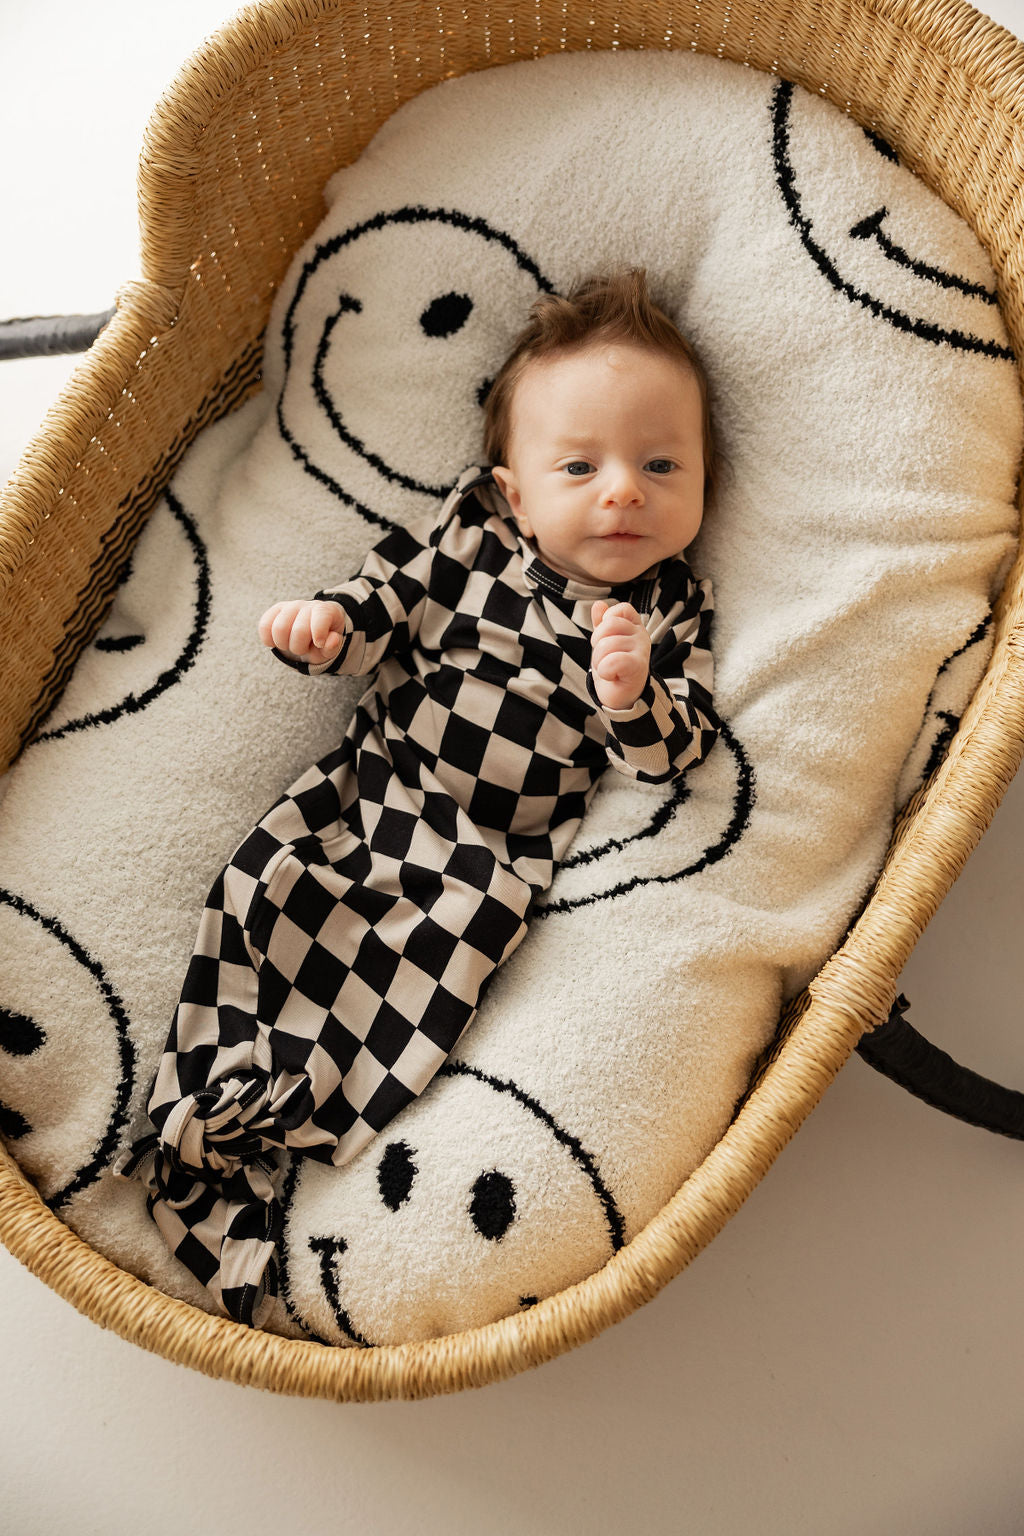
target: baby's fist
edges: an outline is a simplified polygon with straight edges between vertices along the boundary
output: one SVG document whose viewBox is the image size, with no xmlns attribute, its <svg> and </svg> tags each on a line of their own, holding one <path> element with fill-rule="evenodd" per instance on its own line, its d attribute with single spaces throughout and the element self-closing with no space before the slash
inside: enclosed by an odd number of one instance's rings
<svg viewBox="0 0 1024 1536">
<path fill-rule="evenodd" d="M 335 659 L 345 634 L 346 620 L 345 610 L 337 602 L 320 600 L 278 602 L 265 612 L 259 622 L 259 635 L 263 643 L 285 653 L 291 658 L 312 665 L 320 665 Z"/>
<path fill-rule="evenodd" d="M 629 602 L 610 605 L 601 599 L 593 604 L 591 617 L 593 625 L 591 667 L 595 690 L 604 708 L 616 710 L 629 709 L 636 703 L 647 682 L 651 649 L 650 637 L 634 607 Z"/>
</svg>

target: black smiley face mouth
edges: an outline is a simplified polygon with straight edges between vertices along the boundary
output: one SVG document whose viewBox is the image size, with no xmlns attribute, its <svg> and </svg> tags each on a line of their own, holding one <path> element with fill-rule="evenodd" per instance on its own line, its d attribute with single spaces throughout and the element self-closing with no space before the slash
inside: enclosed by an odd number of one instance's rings
<svg viewBox="0 0 1024 1536">
<path fill-rule="evenodd" d="M 111 661 L 100 683 L 92 679 L 88 686 L 89 707 L 78 714 L 75 702 L 70 705 L 70 718 L 60 718 L 68 705 L 68 695 L 63 695 L 56 710 L 33 739 L 31 745 L 56 741 L 86 730 L 111 724 L 125 716 L 140 713 L 170 688 L 180 682 L 194 665 L 207 636 L 212 608 L 212 582 L 209 553 L 197 525 L 169 486 L 164 493 L 165 508 L 159 505 L 142 537 L 171 539 L 172 569 L 187 565 L 190 587 L 189 604 L 176 649 L 151 660 L 148 684 L 117 696 L 115 688 L 124 686 L 124 676 L 116 658 L 143 652 L 149 640 L 130 619 L 120 634 L 100 632 L 91 649 Z M 145 562 L 148 551 L 141 543 L 123 567 L 117 584 L 118 594 L 107 626 L 117 625 L 117 607 L 137 577 L 138 587 L 148 593 L 155 585 L 152 556 L 140 574 L 136 568 Z M 115 695 L 111 703 L 99 703 L 104 692 Z M 142 610 L 146 605 L 139 600 L 134 606 Z"/>
<path fill-rule="evenodd" d="M 316 400 L 338 438 L 357 453 L 387 480 L 416 492 L 426 491 L 439 496 L 446 494 L 446 486 L 427 486 L 390 465 L 347 428 L 332 396 L 325 375 L 336 328 L 345 315 L 363 313 L 363 304 L 348 293 L 340 295 L 338 307 L 326 320 L 313 366 L 313 387 Z M 419 317 L 419 327 L 427 337 L 447 340 L 458 334 L 467 323 L 474 310 L 474 300 L 467 294 L 451 290 L 437 296 L 428 303 Z M 476 392 L 477 404 L 482 408 L 494 380 L 485 378 L 478 386 Z"/>
<path fill-rule="evenodd" d="M 813 219 L 807 214 L 799 188 L 791 144 L 795 88 L 791 82 L 779 81 L 771 96 L 772 147 L 776 183 L 791 224 L 816 268 L 839 295 L 900 332 L 934 344 L 1001 360 L 1014 361 L 1013 350 L 1004 343 L 907 312 L 843 276 L 835 258 L 826 248 L 826 242 L 817 235 Z M 887 234 L 883 226 L 890 215 L 884 203 L 854 223 L 847 233 L 851 241 L 873 243 L 896 269 L 908 273 L 941 290 L 957 290 L 964 298 L 980 300 L 987 306 L 996 306 L 996 297 L 986 286 L 969 281 L 914 257 Z M 883 158 L 898 163 L 898 158 L 887 143 L 876 134 L 865 130 L 868 139 Z"/>
<path fill-rule="evenodd" d="M 979 283 L 975 283 L 916 258 L 889 236 L 883 225 L 890 215 L 887 207 L 883 204 L 870 215 L 854 224 L 849 231 L 850 238 L 855 240 L 874 241 L 888 260 L 921 278 L 938 286 L 959 292 L 970 298 L 978 298 L 996 307 L 999 302 L 994 291 Z M 868 134 L 870 141 L 875 142 L 876 136 Z"/>
<path fill-rule="evenodd" d="M 348 429 L 335 403 L 325 378 L 326 364 L 331 352 L 335 330 L 344 316 L 363 313 L 363 303 L 349 294 L 341 294 L 337 309 L 326 319 L 313 366 L 313 387 L 316 400 L 339 440 L 347 444 L 386 479 L 413 491 L 428 491 L 439 496 L 445 495 L 446 487 L 428 487 L 391 466 Z M 424 333 L 438 339 L 448 339 L 464 327 L 475 306 L 468 295 L 453 292 L 437 296 L 420 315 L 420 326 Z M 486 396 L 490 381 L 485 381 L 478 391 L 478 400 L 482 403 Z"/>
<path fill-rule="evenodd" d="M 756 804 L 756 782 L 753 768 L 743 746 L 726 721 L 722 719 L 720 736 L 707 761 L 673 783 L 666 798 L 641 828 L 628 836 L 608 838 L 573 850 L 559 865 L 558 877 L 573 879 L 574 872 L 592 866 L 612 870 L 615 855 L 636 853 L 643 844 L 663 832 L 692 797 L 694 786 L 693 774 L 708 771 L 708 766 L 726 756 L 732 759 L 733 789 L 727 816 L 697 856 L 679 868 L 666 873 L 630 873 L 601 889 L 594 878 L 596 870 L 587 876 L 588 888 L 585 894 L 543 897 L 534 905 L 534 921 L 617 898 L 647 884 L 673 884 L 695 876 L 729 856 L 745 834 Z"/>
</svg>

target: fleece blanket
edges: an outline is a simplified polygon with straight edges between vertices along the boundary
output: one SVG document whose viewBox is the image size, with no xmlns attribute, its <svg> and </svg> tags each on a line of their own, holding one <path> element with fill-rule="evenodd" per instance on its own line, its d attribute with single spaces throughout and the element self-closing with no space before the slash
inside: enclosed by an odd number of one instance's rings
<svg viewBox="0 0 1024 1536">
<path fill-rule="evenodd" d="M 728 474 L 690 560 L 715 586 L 716 704 L 727 725 L 709 758 L 676 786 L 641 786 L 608 773 L 523 945 L 497 977 L 478 1016 L 428 1090 L 344 1168 L 297 1161 L 287 1177 L 282 1291 L 267 1326 L 339 1345 L 416 1340 L 503 1317 L 595 1271 L 654 1214 L 719 1139 L 786 999 L 806 984 L 838 942 L 878 872 L 896 810 L 931 767 L 985 663 L 990 605 L 1015 543 L 1014 481 L 1022 440 L 1020 394 L 987 258 L 970 230 L 874 137 L 829 104 L 771 76 L 687 53 L 554 56 L 450 81 L 406 104 L 327 190 L 324 222 L 294 260 L 271 313 L 262 393 L 202 435 L 173 479 L 128 564 L 112 612 L 35 742 L 8 776 L 0 817 L 0 1084 L 4 1135 L 51 1205 L 99 1250 L 169 1292 L 209 1307 L 208 1294 L 164 1251 L 138 1186 L 110 1175 L 166 1037 L 206 892 L 234 846 L 288 784 L 339 740 L 362 682 L 303 678 L 261 648 L 254 627 L 265 606 L 349 575 L 384 528 L 428 514 L 480 450 L 481 398 L 535 294 L 622 262 L 647 266 L 654 294 L 705 357 Z"/>
</svg>

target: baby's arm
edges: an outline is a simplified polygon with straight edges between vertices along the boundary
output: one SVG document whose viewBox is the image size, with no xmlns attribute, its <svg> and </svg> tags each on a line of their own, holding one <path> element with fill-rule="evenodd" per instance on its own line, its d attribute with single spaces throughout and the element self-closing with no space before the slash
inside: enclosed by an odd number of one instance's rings
<svg viewBox="0 0 1024 1536">
<path fill-rule="evenodd" d="M 310 674 L 337 673 L 368 675 L 388 657 L 409 648 L 417 634 L 428 597 L 430 574 L 439 538 L 450 520 L 455 501 L 454 492 L 439 513 L 407 527 L 396 527 L 369 551 L 357 576 L 319 590 L 312 599 L 276 603 L 259 619 L 259 637 L 288 665 Z"/>
<path fill-rule="evenodd" d="M 340 604 L 332 601 L 300 600 L 278 602 L 265 612 L 259 622 L 259 635 L 263 644 L 282 653 L 285 658 L 317 666 L 328 664 L 336 658 L 346 633 L 347 616 Z"/>
<path fill-rule="evenodd" d="M 630 604 L 595 604 L 591 614 L 595 625 L 589 690 L 605 722 L 608 760 L 621 774 L 645 782 L 669 782 L 707 756 L 722 727 L 712 703 L 713 664 L 710 646 L 712 607 L 710 583 L 695 581 L 681 569 L 666 573 L 671 590 L 661 589 L 655 609 L 643 624 Z M 608 623 L 617 614 L 620 622 Z"/>
</svg>

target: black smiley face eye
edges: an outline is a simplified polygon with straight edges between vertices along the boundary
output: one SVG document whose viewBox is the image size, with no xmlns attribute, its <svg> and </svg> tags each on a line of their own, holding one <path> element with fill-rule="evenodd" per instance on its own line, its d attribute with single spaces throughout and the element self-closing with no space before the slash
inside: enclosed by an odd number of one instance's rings
<svg viewBox="0 0 1024 1536">
<path fill-rule="evenodd" d="M 32 1126 L 21 1113 L 0 1101 L 0 1134 L 6 1139 L 12 1141 L 20 1139 L 29 1134 L 32 1130 Z"/>
<path fill-rule="evenodd" d="M 41 1048 L 46 1039 L 45 1033 L 32 1018 L 0 1007 L 0 1050 L 18 1057 L 31 1055 Z M 32 1129 L 30 1122 L 17 1110 L 0 1101 L 0 1133 L 9 1140 L 18 1140 L 29 1134 Z"/>
<path fill-rule="evenodd" d="M 12 1055 L 23 1056 L 31 1054 L 40 1049 L 45 1042 L 46 1036 L 41 1027 L 31 1018 L 0 1007 L 0 1049 Z"/>
<path fill-rule="evenodd" d="M 482 410 L 485 405 L 494 383 L 494 378 L 488 378 L 483 381 L 478 388 L 476 396 L 477 403 Z"/>
<path fill-rule="evenodd" d="M 474 1226 L 483 1237 L 496 1241 L 500 1240 L 508 1230 L 516 1216 L 515 1190 L 511 1181 L 504 1173 L 494 1170 L 480 1175 L 474 1183 L 469 1211 Z"/>
<path fill-rule="evenodd" d="M 453 292 L 437 296 L 420 315 L 420 325 L 427 336 L 438 338 L 446 338 L 456 333 L 465 325 L 474 307 L 473 303 L 468 295 Z"/>
<path fill-rule="evenodd" d="M 886 159 L 899 165 L 899 157 L 891 145 L 877 133 L 867 128 L 863 128 L 863 132 L 876 151 Z"/>
<path fill-rule="evenodd" d="M 377 1181 L 382 1201 L 390 1210 L 395 1211 L 409 1198 L 414 1180 L 419 1170 L 413 1160 L 413 1150 L 404 1142 L 391 1142 L 386 1148 L 377 1169 Z"/>
</svg>

